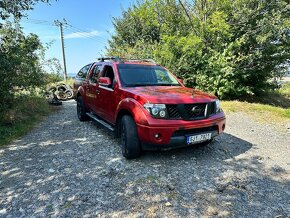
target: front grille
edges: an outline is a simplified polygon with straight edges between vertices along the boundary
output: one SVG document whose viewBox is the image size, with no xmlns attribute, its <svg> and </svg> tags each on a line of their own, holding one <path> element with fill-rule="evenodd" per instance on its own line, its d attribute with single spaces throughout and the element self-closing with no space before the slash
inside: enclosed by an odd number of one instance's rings
<svg viewBox="0 0 290 218">
<path fill-rule="evenodd" d="M 215 114 L 216 109 L 216 105 L 215 102 L 212 102 L 208 103 L 208 114 L 210 115 Z"/>
<path fill-rule="evenodd" d="M 172 119 L 181 119 L 181 117 L 178 111 L 177 106 L 178 105 L 166 105 L 167 110 L 169 118 Z"/>
<path fill-rule="evenodd" d="M 201 118 L 205 116 L 206 115 L 205 112 L 207 105 L 207 104 L 202 103 L 204 104 L 185 104 L 184 107 L 190 119 L 195 118 L 199 118 L 199 117 Z"/>
<path fill-rule="evenodd" d="M 177 119 L 190 120 L 194 120 L 203 119 L 212 114 L 214 114 L 215 110 L 215 104 L 214 102 L 208 102 L 210 103 L 205 103 L 185 104 L 167 104 L 166 107 L 168 114 L 168 119 Z"/>
</svg>

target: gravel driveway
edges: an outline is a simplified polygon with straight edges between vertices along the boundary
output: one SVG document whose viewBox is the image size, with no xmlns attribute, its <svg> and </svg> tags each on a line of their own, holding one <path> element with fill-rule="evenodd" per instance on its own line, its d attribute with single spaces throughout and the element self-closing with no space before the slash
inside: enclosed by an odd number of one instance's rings
<svg viewBox="0 0 290 218">
<path fill-rule="evenodd" d="M 160 152 L 145 152 L 140 159 L 128 161 L 122 157 L 118 140 L 114 139 L 113 134 L 98 125 L 91 122 L 82 123 L 78 121 L 75 109 L 77 104 L 73 101 L 66 101 L 60 111 L 50 116 L 29 134 L 9 145 L 0 149 L 0 217 L 41 217 L 45 216 L 60 217 L 195 217 L 290 217 L 290 134 L 289 130 L 263 124 L 258 124 L 242 113 L 227 114 L 227 124 L 226 133 L 220 136 L 211 144 L 205 147 L 194 146 L 182 149 Z"/>
</svg>

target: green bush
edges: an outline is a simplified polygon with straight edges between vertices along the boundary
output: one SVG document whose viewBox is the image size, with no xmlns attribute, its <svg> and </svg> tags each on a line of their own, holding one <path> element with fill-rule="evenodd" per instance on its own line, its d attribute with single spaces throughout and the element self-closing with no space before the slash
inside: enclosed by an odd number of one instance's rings
<svg viewBox="0 0 290 218">
<path fill-rule="evenodd" d="M 198 0 L 194 1 L 168 0 L 154 0 L 150 1 L 139 1 L 124 11 L 121 17 L 114 19 L 115 33 L 109 42 L 108 55 L 123 56 L 127 57 L 134 56 L 140 58 L 152 58 L 172 71 L 179 76 L 184 78 L 187 85 L 207 91 L 217 95 L 221 98 L 240 98 L 244 96 L 258 96 L 274 86 L 273 79 L 284 75 L 289 67 L 290 54 L 289 50 L 290 44 L 290 6 L 287 0 L 270 0 L 266 1 L 254 0 Z"/>
<path fill-rule="evenodd" d="M 25 36 L 20 27 L 16 24 L 6 23 L 0 30 L 0 76 L 1 80 L 0 93 L 0 112 L 11 108 L 14 101 L 15 95 L 20 90 L 31 90 L 44 84 L 44 75 L 40 63 L 40 54 L 42 47 L 39 39 L 37 35 L 32 34 Z"/>
</svg>

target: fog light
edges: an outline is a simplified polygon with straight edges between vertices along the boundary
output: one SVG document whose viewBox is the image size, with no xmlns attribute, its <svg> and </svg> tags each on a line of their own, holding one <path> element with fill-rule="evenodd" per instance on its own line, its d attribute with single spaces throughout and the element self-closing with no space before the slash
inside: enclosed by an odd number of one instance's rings
<svg viewBox="0 0 290 218">
<path fill-rule="evenodd" d="M 161 135 L 162 134 L 158 133 L 154 135 L 155 139 L 161 140 L 159 139 L 161 139 Z"/>
</svg>

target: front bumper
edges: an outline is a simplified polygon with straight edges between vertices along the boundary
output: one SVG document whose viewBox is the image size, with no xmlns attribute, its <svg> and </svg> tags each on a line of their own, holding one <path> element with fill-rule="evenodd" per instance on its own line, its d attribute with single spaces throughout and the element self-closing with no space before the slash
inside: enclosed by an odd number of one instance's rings
<svg viewBox="0 0 290 218">
<path fill-rule="evenodd" d="M 179 122 L 173 123 L 175 122 L 168 123 L 168 125 L 152 126 L 146 126 L 137 124 L 138 136 L 142 144 L 143 150 L 164 150 L 177 147 L 182 147 L 189 146 L 186 141 L 187 136 L 196 135 L 206 133 L 212 133 L 212 138 L 213 138 L 222 133 L 225 128 L 226 120 L 224 116 L 217 116 L 203 120 L 200 120 L 184 122 L 181 125 Z M 156 137 L 157 134 L 160 137 Z"/>
<path fill-rule="evenodd" d="M 185 147 L 189 146 L 194 145 L 194 144 L 187 144 L 186 140 L 186 136 L 172 136 L 168 144 L 154 144 L 142 143 L 142 148 L 145 150 L 169 150 L 169 149 Z M 212 139 L 215 138 L 218 134 L 218 132 L 216 131 L 211 131 L 210 133 L 212 133 Z M 203 133 L 208 133 L 210 132 L 200 132 Z M 202 141 L 204 142 L 199 142 L 202 143 L 207 141 Z M 199 144 L 200 143 L 195 143 L 195 144 Z M 196 135 L 198 135 L 197 133 Z M 209 139 L 208 141 L 210 141 Z"/>
</svg>

